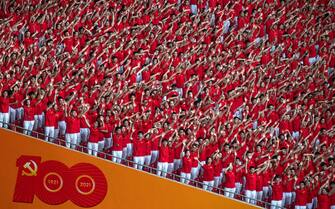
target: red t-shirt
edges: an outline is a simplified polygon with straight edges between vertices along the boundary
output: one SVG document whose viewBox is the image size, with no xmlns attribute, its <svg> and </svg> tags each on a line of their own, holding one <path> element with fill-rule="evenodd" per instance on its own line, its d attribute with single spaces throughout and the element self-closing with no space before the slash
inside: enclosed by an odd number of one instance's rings
<svg viewBox="0 0 335 209">
<path fill-rule="evenodd" d="M 133 155 L 136 156 L 145 156 L 146 146 L 146 142 L 143 140 L 135 140 L 134 142 L 134 146 L 133 144 L 134 148 Z"/>
<path fill-rule="evenodd" d="M 204 171 L 203 176 L 203 181 L 213 181 L 214 179 L 214 166 L 212 165 L 207 165 L 207 164 L 203 166 Z"/>
<path fill-rule="evenodd" d="M 29 107 L 25 106 L 24 109 L 24 121 L 33 121 L 34 119 L 35 108 L 31 107 Z"/>
<path fill-rule="evenodd" d="M 306 206 L 307 202 L 307 190 L 305 189 L 299 189 L 297 190 L 296 191 L 296 206 Z"/>
<path fill-rule="evenodd" d="M 232 171 L 227 171 L 225 174 L 225 180 L 224 187 L 227 188 L 235 188 L 235 173 Z"/>
<path fill-rule="evenodd" d="M 94 143 L 98 143 L 100 140 L 100 133 L 99 128 L 97 128 L 91 127 L 90 129 L 90 133 L 89 142 Z"/>
<path fill-rule="evenodd" d="M 1 96 L 0 97 L 0 112 L 3 113 L 8 113 L 9 111 L 9 98 L 5 98 Z"/>
<path fill-rule="evenodd" d="M 191 172 L 192 164 L 192 160 L 191 158 L 187 158 L 185 155 L 182 159 L 182 167 L 181 172 L 185 173 L 189 173 Z"/>
<path fill-rule="evenodd" d="M 117 134 L 113 135 L 113 144 L 112 151 L 122 151 L 123 147 L 122 144 L 123 146 L 123 138 L 122 134 Z"/>
<path fill-rule="evenodd" d="M 169 147 L 165 147 L 161 146 L 159 149 L 159 158 L 158 162 L 168 162 L 169 160 Z"/>
<path fill-rule="evenodd" d="M 76 117 L 66 117 L 65 120 L 67 126 L 66 131 L 67 135 L 68 134 L 80 133 L 80 119 Z"/>
<path fill-rule="evenodd" d="M 257 179 L 256 174 L 253 174 L 250 173 L 246 174 L 246 190 L 248 190 L 252 191 L 256 190 L 256 181 Z"/>
<path fill-rule="evenodd" d="M 279 201 L 283 199 L 283 188 L 282 184 L 277 184 L 276 182 L 273 186 L 272 184 L 272 200 L 277 201 Z"/>
<path fill-rule="evenodd" d="M 321 209 L 329 209 L 331 205 L 330 204 L 330 200 L 329 195 L 321 194 L 322 195 L 318 195 L 318 207 L 316 208 Z"/>
<path fill-rule="evenodd" d="M 46 111 L 45 118 L 45 126 L 48 127 L 55 127 L 56 123 L 55 125 L 56 121 L 56 116 L 55 111 L 54 111 L 50 109 Z"/>
</svg>

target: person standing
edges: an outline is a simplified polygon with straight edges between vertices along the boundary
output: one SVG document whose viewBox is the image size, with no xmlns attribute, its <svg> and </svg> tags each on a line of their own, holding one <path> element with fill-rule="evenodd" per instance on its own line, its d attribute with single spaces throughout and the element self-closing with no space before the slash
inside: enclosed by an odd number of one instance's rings
<svg viewBox="0 0 335 209">
<path fill-rule="evenodd" d="M 225 175 L 224 190 L 224 195 L 227 197 L 234 198 L 236 190 L 236 187 L 235 182 L 236 184 L 235 171 L 233 170 L 233 166 L 231 162 L 228 167 L 225 169 L 224 170 Z"/>
<path fill-rule="evenodd" d="M 121 163 L 122 159 L 123 142 L 122 127 L 116 127 L 115 130 L 115 134 L 113 136 L 112 157 L 113 155 L 112 161 L 117 163 Z"/>
<path fill-rule="evenodd" d="M 246 164 L 245 170 L 246 174 L 245 178 L 246 177 L 245 193 L 246 197 L 245 200 L 247 203 L 256 204 L 257 193 L 256 192 L 256 185 L 257 177 L 255 172 L 255 168 L 254 166 L 250 166 L 250 170 L 248 172 L 248 167 Z"/>
<path fill-rule="evenodd" d="M 191 177 L 192 160 L 190 150 L 186 150 L 185 153 L 185 154 L 182 158 L 182 162 L 181 175 L 180 182 L 182 183 L 189 184 Z"/>
<path fill-rule="evenodd" d="M 65 115 L 66 129 L 66 133 L 65 137 L 66 145 L 67 148 L 75 149 L 79 139 L 80 135 L 80 120 L 78 116 L 77 111 L 72 109 L 69 110 L 69 112 L 68 114 L 67 107 L 66 105 L 65 111 Z"/>
<path fill-rule="evenodd" d="M 45 141 L 49 141 L 53 142 L 55 138 L 55 131 L 56 115 L 54 110 L 53 107 L 54 104 L 52 102 L 48 102 L 47 107 L 45 114 Z"/>
<path fill-rule="evenodd" d="M 8 91 L 4 90 L 6 91 L 3 91 L 1 96 L 0 97 L 0 127 L 8 128 L 9 120 L 9 107 L 10 103 L 9 98 Z"/>
<path fill-rule="evenodd" d="M 282 206 L 283 200 L 283 187 L 281 179 L 281 177 L 277 175 L 276 177 L 275 175 L 273 182 L 271 183 L 272 193 L 271 209 L 280 209 L 283 205 Z"/>
<path fill-rule="evenodd" d="M 23 110 L 24 108 L 23 125 L 23 129 L 24 127 L 23 133 L 27 135 L 32 135 L 32 132 L 34 125 L 35 120 L 34 119 L 35 108 L 31 106 L 31 102 L 30 99 L 26 99 L 28 100 L 25 100 L 25 104 Z"/>
<path fill-rule="evenodd" d="M 84 120 L 86 121 L 87 125 L 90 129 L 90 134 L 88 139 L 88 143 L 87 150 L 88 154 L 92 155 L 97 156 L 98 150 L 98 143 L 100 140 L 101 132 L 100 134 L 99 126 L 99 122 L 97 121 L 94 122 L 92 127 L 86 119 L 86 116 L 83 116 Z"/>
<path fill-rule="evenodd" d="M 295 188 L 296 198 L 295 205 L 295 209 L 306 209 L 307 207 L 307 190 L 305 186 L 305 182 L 303 181 L 300 182 L 299 185 L 296 185 L 296 181 L 295 181 L 294 190 Z M 298 178 L 294 179 L 296 180 Z"/>
<path fill-rule="evenodd" d="M 139 130 L 137 139 L 135 139 L 133 143 L 134 147 L 133 148 L 134 162 L 133 167 L 136 169 L 142 170 L 145 160 L 146 142 L 144 139 L 143 132 Z"/>
<path fill-rule="evenodd" d="M 169 153 L 168 140 L 166 139 L 162 139 L 159 148 L 159 155 L 157 165 L 157 175 L 160 176 L 166 177 L 168 169 Z"/>
<path fill-rule="evenodd" d="M 213 190 L 214 182 L 214 167 L 212 163 L 212 158 L 210 157 L 208 157 L 205 164 L 201 163 L 201 165 L 203 169 L 203 176 L 202 174 L 203 180 L 203 189 L 206 190 L 211 191 Z M 199 162 L 200 164 L 200 161 Z"/>
</svg>

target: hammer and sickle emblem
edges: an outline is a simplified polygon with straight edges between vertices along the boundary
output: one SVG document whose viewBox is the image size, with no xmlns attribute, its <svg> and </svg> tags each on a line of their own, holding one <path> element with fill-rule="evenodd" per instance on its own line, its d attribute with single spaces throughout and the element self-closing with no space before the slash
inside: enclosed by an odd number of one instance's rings
<svg viewBox="0 0 335 209">
<path fill-rule="evenodd" d="M 36 176 L 37 174 L 38 167 L 37 166 L 36 162 L 35 162 L 32 160 L 29 161 L 31 162 L 26 162 L 23 167 L 28 170 L 30 171 L 28 172 L 27 173 L 24 169 L 22 172 L 22 176 Z M 31 164 L 33 164 L 33 168 L 32 169 Z"/>
</svg>

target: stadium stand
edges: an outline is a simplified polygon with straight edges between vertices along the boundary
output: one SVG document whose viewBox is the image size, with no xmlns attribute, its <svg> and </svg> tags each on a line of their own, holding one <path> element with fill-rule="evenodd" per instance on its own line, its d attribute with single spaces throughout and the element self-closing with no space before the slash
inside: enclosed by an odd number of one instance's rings
<svg viewBox="0 0 335 209">
<path fill-rule="evenodd" d="M 243 192 L 246 202 L 257 205 L 257 201 L 271 202 L 271 208 L 335 208 L 335 164 L 334 157 L 335 93 L 334 84 L 335 50 L 334 41 L 335 25 L 334 16 L 335 2 L 331 0 L 184 0 L 67 1 L 17 0 L 1 2 L 1 55 L 0 64 L 1 70 L 0 127 L 15 129 L 16 125 L 22 126 L 24 134 L 30 135 L 36 131 L 44 133 L 46 141 L 57 143 L 65 139 L 64 146 L 73 149 L 84 146 L 89 154 L 101 157 L 101 153 L 111 154 L 113 163 L 122 163 L 126 159 L 134 161 L 134 167 L 141 170 L 149 166 L 157 167 L 157 175 L 169 178 L 174 173 L 180 174 L 182 183 L 188 184 L 194 180 L 201 181 L 203 189 L 212 191 L 223 187 L 225 196 L 236 197 Z"/>
</svg>

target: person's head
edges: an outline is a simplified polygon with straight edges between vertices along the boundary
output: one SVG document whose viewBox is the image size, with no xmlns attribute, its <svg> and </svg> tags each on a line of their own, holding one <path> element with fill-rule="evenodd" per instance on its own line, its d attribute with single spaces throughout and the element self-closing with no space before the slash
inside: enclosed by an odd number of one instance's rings
<svg viewBox="0 0 335 209">
<path fill-rule="evenodd" d="M 210 157 L 208 157 L 206 161 L 207 166 L 208 165 L 211 165 L 212 163 L 212 158 Z"/>
<path fill-rule="evenodd" d="M 9 95 L 7 90 L 5 90 L 4 92 L 3 90 L 2 96 L 5 98 L 9 97 L 7 96 Z"/>
<path fill-rule="evenodd" d="M 115 128 L 115 130 L 117 134 L 121 134 L 122 130 L 123 129 L 119 126 Z"/>
<path fill-rule="evenodd" d="M 224 151 L 227 152 L 229 151 L 230 147 L 229 143 L 225 143 L 224 146 Z"/>
<path fill-rule="evenodd" d="M 31 103 L 30 99 L 27 99 L 25 103 L 26 103 L 26 106 L 30 107 Z"/>
<path fill-rule="evenodd" d="M 281 177 L 278 175 L 276 175 L 274 179 L 274 180 L 276 183 L 280 183 L 281 181 Z"/>
<path fill-rule="evenodd" d="M 190 150 L 186 150 L 185 152 L 185 156 L 189 158 L 191 153 Z"/>
<path fill-rule="evenodd" d="M 142 140 L 144 136 L 142 131 L 139 131 L 138 134 L 138 139 L 141 140 Z"/>
<path fill-rule="evenodd" d="M 53 102 L 49 101 L 47 104 L 47 107 L 50 108 L 53 106 Z"/>
<path fill-rule="evenodd" d="M 249 160 L 252 158 L 252 152 L 248 151 L 247 151 L 246 155 Z"/>
<path fill-rule="evenodd" d="M 303 189 L 305 188 L 306 183 L 303 181 L 302 180 L 299 184 L 300 188 Z"/>
<path fill-rule="evenodd" d="M 100 122 L 96 121 L 94 123 L 94 128 L 98 128 L 99 127 L 99 123 Z"/>
<path fill-rule="evenodd" d="M 163 139 L 162 141 L 162 145 L 165 147 L 167 147 L 168 143 L 168 140 L 167 139 Z"/>
<path fill-rule="evenodd" d="M 76 110 L 72 110 L 71 113 L 72 118 L 73 117 L 77 117 L 77 111 Z"/>
</svg>

